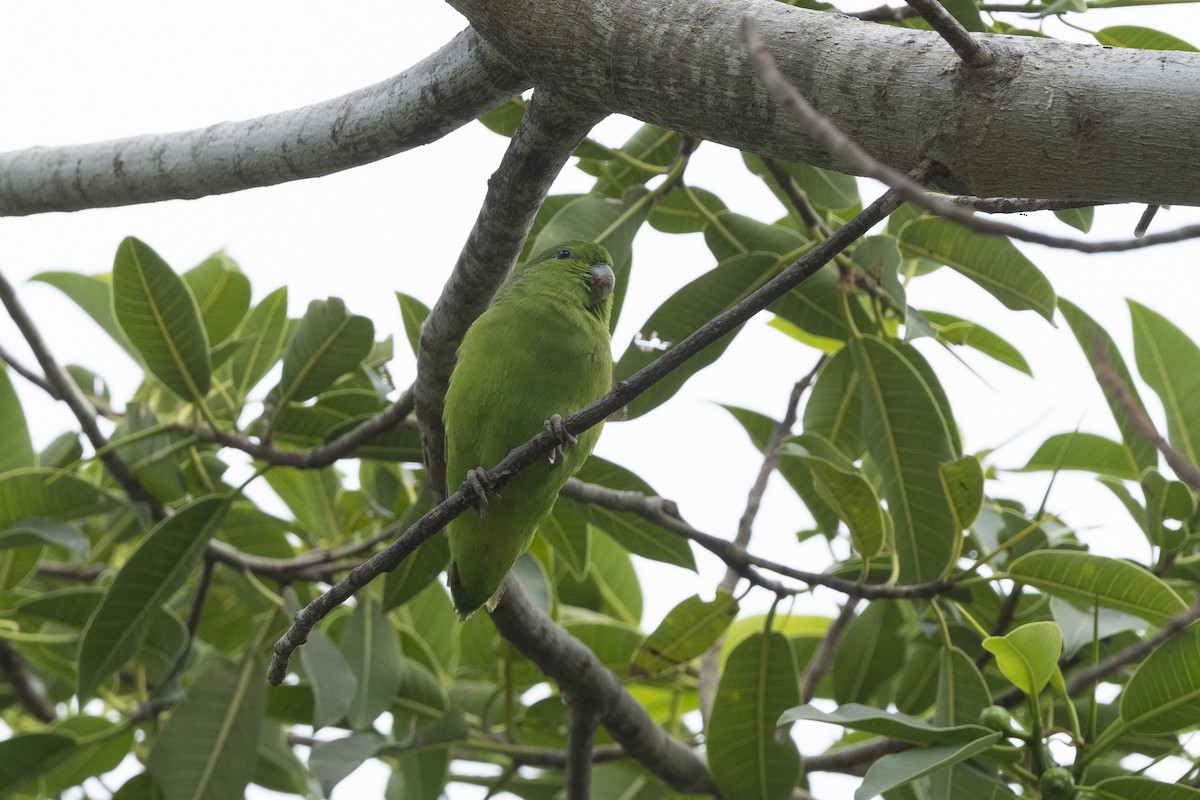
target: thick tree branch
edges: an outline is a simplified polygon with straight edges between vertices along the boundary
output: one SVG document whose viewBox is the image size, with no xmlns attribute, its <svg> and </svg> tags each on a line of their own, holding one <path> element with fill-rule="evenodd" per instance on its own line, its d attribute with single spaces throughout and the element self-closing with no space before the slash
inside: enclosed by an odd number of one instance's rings
<svg viewBox="0 0 1200 800">
<path fill-rule="evenodd" d="M 468 28 L 432 55 L 398 76 L 328 101 L 251 120 L 220 123 L 195 131 L 135 137 L 84 145 L 23 150 L 0 155 L 0 217 L 203 197 L 324 175 L 371 162 L 438 139 L 528 87 L 525 77 Z"/>
<path fill-rule="evenodd" d="M 1023 241 L 1087 253 L 1119 252 L 1200 237 L 1200 225 L 1194 225 L 1152 236 L 1104 242 L 1093 242 L 1044 234 L 997 220 L 978 217 L 969 209 L 928 193 L 921 185 L 875 159 L 827 118 L 818 112 L 789 82 L 764 44 L 754 20 L 747 16 L 743 21 L 743 32 L 747 47 L 769 91 L 789 113 L 797 119 L 808 134 L 833 153 L 855 173 L 875 178 L 901 193 L 905 199 L 933 213 L 951 220 L 979 233 L 1004 236 Z"/>
<path fill-rule="evenodd" d="M 902 172 L 927 159 L 945 167 L 936 187 L 955 194 L 1121 202 L 1200 204 L 1200 142 L 1192 135 L 1200 126 L 1200 54 L 1110 48 L 1029 37 L 980 35 L 996 59 L 986 68 L 966 68 L 936 33 L 879 25 L 766 0 L 614 0 L 599 5 L 586 0 L 450 0 L 486 40 L 530 73 L 535 85 L 553 87 L 612 111 L 757 154 L 847 171 L 856 171 L 807 134 L 769 95 L 742 54 L 738 24 L 743 16 L 755 19 L 784 76 L 824 115 L 880 162 Z"/>
<path fill-rule="evenodd" d="M 517 581 L 510 576 L 501 602 L 492 613 L 492 619 L 500 634 L 537 665 L 542 672 L 556 681 L 565 695 L 585 696 L 594 704 L 599 720 L 625 751 L 678 792 L 718 794 L 703 760 L 684 745 L 670 737 L 623 687 L 619 678 L 602 664 L 592 651 L 557 625 L 530 602 Z"/>
<path fill-rule="evenodd" d="M 603 114 L 541 90 L 534 94 L 496 172 L 491 177 L 483 205 L 447 283 L 422 326 L 414 398 L 422 438 L 428 482 L 435 499 L 441 499 L 446 483 L 444 459 L 445 435 L 442 419 L 444 397 L 459 344 L 468 327 L 485 309 L 515 263 L 537 211 L 571 153 Z M 466 476 L 452 476 L 455 482 Z"/>
</svg>

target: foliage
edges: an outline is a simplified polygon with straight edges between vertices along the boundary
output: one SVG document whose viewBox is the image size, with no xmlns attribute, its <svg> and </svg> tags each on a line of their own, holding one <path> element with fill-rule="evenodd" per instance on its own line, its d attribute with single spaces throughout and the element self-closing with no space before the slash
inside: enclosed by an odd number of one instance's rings
<svg viewBox="0 0 1200 800">
<path fill-rule="evenodd" d="M 802 501 L 834 555 L 821 573 L 759 559 L 756 574 L 775 572 L 799 592 L 820 584 L 867 602 L 836 620 L 775 606 L 767 616 L 738 616 L 741 593 L 684 598 L 652 632 L 642 629 L 642 586 L 631 555 L 694 571 L 694 554 L 672 524 L 628 508 L 564 497 L 515 574 L 562 628 L 584 643 L 676 740 L 704 745 L 713 780 L 727 798 L 787 798 L 826 757 L 884 736 L 891 744 L 856 763 L 866 772 L 855 798 L 964 797 L 1067 796 L 1083 790 L 1108 798 L 1200 797 L 1188 786 L 1131 774 L 1125 756 L 1186 757 L 1181 738 L 1200 723 L 1200 628 L 1197 624 L 1197 489 L 1169 471 L 1133 420 L 1146 409 L 1124 357 L 1082 309 L 1057 298 L 1045 274 L 1007 239 L 978 234 L 903 206 L 888 223 L 769 306 L 775 328 L 796 340 L 797 352 L 822 358 L 791 431 L 748 409 L 728 408 Z M 437 798 L 453 780 L 533 798 L 554 796 L 563 779 L 551 762 L 566 748 L 568 709 L 535 664 L 501 637 L 486 613 L 459 625 L 443 585 L 447 543 L 438 535 L 323 621 L 297 655 L 294 680 L 269 688 L 263 678 L 271 649 L 296 611 L 346 570 L 412 524 L 431 507 L 416 430 L 403 425 L 379 432 L 335 465 L 298 464 L 296 457 L 379 415 L 396 395 L 387 365 L 402 354 L 336 297 L 312 301 L 298 320 L 286 317 L 286 286 L 252 300 L 251 279 L 223 252 L 182 273 L 133 237 L 118 244 L 111 275 L 42 274 L 146 369 L 143 384 L 120 405 L 82 368 L 70 372 L 113 434 L 108 450 L 87 453 L 74 429 L 36 452 L 8 371 L 0 370 L 0 561 L 3 720 L 13 734 L 0 743 L 0 796 L 50 797 L 125 763 L 137 767 L 116 798 L 230 798 L 255 785 L 320 798 L 368 758 L 391 767 L 387 797 Z M 856 180 L 807 166 L 745 159 L 789 211 L 780 221 L 738 215 L 716 192 L 683 181 L 692 147 L 680 134 L 648 124 L 620 148 L 584 142 L 577 167 L 597 179 L 591 194 L 547 198 L 528 238 L 528 251 L 565 238 L 596 239 L 612 252 L 618 275 L 614 319 L 630 286 L 635 238 L 645 230 L 704 237 L 713 266 L 663 301 L 616 363 L 617 380 L 626 379 L 786 268 L 861 209 Z M 988 453 L 964 453 L 951 402 L 926 354 L 940 347 L 1029 372 L 1025 357 L 1001 335 L 957 315 L 908 305 L 909 288 L 943 267 L 960 272 L 1018 315 L 1013 325 L 1060 311 L 1108 396 L 1122 439 L 1071 431 L 1047 439 L 1024 468 L 1028 472 L 1089 471 L 1124 500 L 1154 556 L 1145 564 L 1090 553 L 1087 539 L 1050 514 L 998 495 Z M 1200 457 L 1200 348 L 1161 314 L 1131 302 L 1133 366 L 1163 406 L 1168 446 L 1194 465 Z M 660 413 L 689 376 L 721 360 L 735 330 L 630 403 L 630 417 Z M 598 795 L 670 796 L 650 770 L 627 758 L 595 768 Z M 593 486 L 653 498 L 653 488 L 624 467 L 593 458 L 578 476 Z M 828 753 L 787 735 L 793 723 L 837 725 L 845 735 Z M 1096 37 L 1107 44 L 1165 47 L 1177 39 L 1143 29 L 1107 28 Z M 398 292 L 408 342 L 415 351 L 425 306 Z M 524 105 L 515 99 L 483 120 L 511 135 Z M 715 666 L 716 690 L 706 721 L 699 714 L 701 676 Z M 1076 752 L 1060 767 L 1047 738 L 1065 731 Z M 972 30 L 990 29 L 972 3 L 950 8 Z M 1062 221 L 1086 229 L 1091 216 L 1077 212 Z M 502 765 L 499 777 L 481 777 L 478 765 Z M 313 745 L 306 763 L 291 751 L 294 744 Z M 746 567 L 745 552 L 723 551 L 735 566 Z M 114 457 L 129 466 L 127 479 L 111 470 Z"/>
</svg>

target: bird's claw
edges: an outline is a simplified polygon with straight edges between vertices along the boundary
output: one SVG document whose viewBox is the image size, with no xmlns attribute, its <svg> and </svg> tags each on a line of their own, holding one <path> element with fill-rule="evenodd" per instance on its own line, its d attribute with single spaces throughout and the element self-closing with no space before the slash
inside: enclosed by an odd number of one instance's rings
<svg viewBox="0 0 1200 800">
<path fill-rule="evenodd" d="M 487 511 L 489 503 L 488 494 L 495 491 L 491 482 L 488 478 L 486 470 L 480 468 L 469 470 L 463 485 L 467 493 L 468 500 L 479 518 L 483 518 Z"/>
<path fill-rule="evenodd" d="M 556 465 L 562 462 L 565 456 L 563 448 L 566 445 L 578 445 L 578 439 L 566 429 L 561 416 L 555 413 L 544 423 L 544 429 L 556 438 L 557 443 L 547 456 L 552 465 Z"/>
</svg>

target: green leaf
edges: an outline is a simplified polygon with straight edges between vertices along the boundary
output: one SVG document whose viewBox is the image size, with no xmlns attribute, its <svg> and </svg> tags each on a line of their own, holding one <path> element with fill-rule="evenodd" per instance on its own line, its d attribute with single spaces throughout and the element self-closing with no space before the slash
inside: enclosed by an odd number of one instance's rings
<svg viewBox="0 0 1200 800">
<path fill-rule="evenodd" d="M 1136 731 L 1154 734 L 1167 734 L 1195 727 L 1200 710 L 1200 623 L 1193 623 L 1151 651 L 1130 679 L 1120 699 L 1120 717 Z"/>
<path fill-rule="evenodd" d="M 1094 219 L 1094 213 L 1095 209 L 1092 207 L 1086 207 L 1082 208 L 1058 210 L 1053 212 L 1058 219 L 1066 224 L 1079 230 L 1084 233 L 1090 232 Z"/>
<path fill-rule="evenodd" d="M 210 345 L 215 346 L 229 338 L 242 322 L 250 306 L 251 292 L 250 280 L 240 271 L 235 261 L 222 251 L 214 254 L 182 275 L 197 303 Z"/>
<path fill-rule="evenodd" d="M 267 686 L 263 679 L 265 660 L 251 653 L 234 670 L 219 661 L 212 661 L 196 678 L 182 702 L 176 706 L 153 741 L 146 766 L 166 800 L 224 800 L 243 796 L 255 769 L 260 731 L 265 713 Z"/>
<path fill-rule="evenodd" d="M 51 731 L 73 735 L 77 741 L 77 745 L 69 755 L 39 780 L 38 787 L 41 796 L 57 796 L 85 781 L 116 769 L 133 747 L 134 730 L 123 723 L 114 723 L 101 717 L 80 715 L 64 718 L 53 724 Z"/>
<path fill-rule="evenodd" d="M 17 734 L 0 741 L 0 796 L 12 796 L 32 781 L 47 773 L 69 756 L 76 748 L 75 736 L 54 732 L 30 732 Z"/>
<path fill-rule="evenodd" d="M 558 597 L 561 604 L 576 606 L 607 615 L 632 625 L 638 624 L 641 618 L 643 601 L 641 587 L 628 551 L 600 528 L 592 530 L 592 548 L 588 574 L 583 580 L 577 580 L 564 569 L 556 575 Z"/>
<path fill-rule="evenodd" d="M 578 503 L 568 500 L 555 503 L 549 516 L 539 525 L 537 533 L 553 549 L 555 554 L 572 574 L 580 580 L 587 575 L 591 540 L 588 523 L 589 511 Z"/>
<path fill-rule="evenodd" d="M 707 190 L 686 184 L 679 184 L 666 194 L 655 206 L 648 218 L 648 222 L 654 229 L 668 233 L 691 233 L 703 231 L 713 217 L 719 212 L 727 210 L 726 206 L 718 196 Z"/>
<path fill-rule="evenodd" d="M 910 346 L 894 347 L 874 337 L 863 337 L 851 343 L 862 392 L 863 437 L 882 478 L 883 489 L 894 524 L 895 544 L 901 583 L 917 583 L 940 579 L 953 564 L 961 548 L 961 535 L 941 482 L 940 466 L 955 460 L 952 433 L 953 422 L 945 418 L 929 382 L 906 356 Z"/>
<path fill-rule="evenodd" d="M 832 670 L 833 697 L 839 703 L 868 702 L 884 693 L 891 679 L 898 671 L 897 666 L 904 662 L 906 644 L 900 635 L 903 616 L 896 601 L 877 600 L 870 603 L 862 613 L 854 617 L 847 626 L 835 652 Z"/>
<path fill-rule="evenodd" d="M 785 710 L 797 704 L 799 698 L 794 653 L 786 637 L 778 633 L 755 633 L 745 639 L 731 653 L 725 665 L 710 716 L 706 738 L 708 759 L 713 776 L 723 795 L 731 798 L 765 800 L 789 797 L 800 776 L 800 756 L 791 737 L 777 737 L 775 722 Z"/>
<path fill-rule="evenodd" d="M 239 409 L 254 388 L 282 356 L 289 332 L 287 313 L 288 288 L 282 286 L 262 299 L 246 317 L 237 332 L 237 337 L 242 343 L 221 371 L 222 377 L 227 376 L 232 395 L 235 399 L 235 408 Z"/>
<path fill-rule="evenodd" d="M 1057 670 L 1057 663 L 1062 651 L 1062 634 L 1056 623 L 1049 621 L 1039 621 L 1022 625 L 1003 636 L 991 636 L 984 639 L 981 646 L 995 656 L 997 665 L 1007 679 L 1029 696 L 1035 696 L 1039 694 Z"/>
<path fill-rule="evenodd" d="M 313 746 L 310 759 L 310 767 L 314 775 L 318 778 L 325 793 L 330 793 L 339 782 L 347 777 L 366 761 L 374 756 L 386 742 L 377 732 L 356 732 L 344 737 L 319 742 Z"/>
<path fill-rule="evenodd" d="M 1110 335 L 1090 317 L 1075 305 L 1064 299 L 1059 300 L 1059 309 L 1074 334 L 1094 372 L 1098 374 L 1097 347 L 1103 352 L 1112 370 L 1128 390 L 1137 408 L 1146 414 L 1146 408 L 1138 393 L 1129 369 Z M 1143 470 L 1158 463 L 1158 456 L 1154 446 L 1145 440 L 1136 429 L 1114 394 L 1100 381 L 1102 390 L 1122 435 L 1122 439 L 1138 474 Z"/>
<path fill-rule="evenodd" d="M 159 523 L 131 554 L 109 586 L 83 633 L 78 650 L 79 671 L 78 691 L 81 698 L 90 698 L 101 681 L 136 654 L 149 629 L 154 616 L 187 579 L 201 552 L 220 526 L 228 509 L 228 504 L 223 498 L 209 497 L 198 500 Z"/>
<path fill-rule="evenodd" d="M 838 532 L 839 517 L 836 512 L 816 489 L 811 470 L 802 459 L 782 459 L 777 469 L 808 509 L 821 532 L 832 539 Z M 745 429 L 755 447 L 762 453 L 770 438 L 775 421 L 760 413 L 730 405 L 723 405 Z"/>
<path fill-rule="evenodd" d="M 927 258 L 946 264 L 978 284 L 1012 310 L 1034 310 L 1051 322 L 1056 303 L 1056 296 L 1048 280 L 1007 238 L 973 233 L 947 220 L 931 218 L 914 221 L 904 227 L 900 235 L 901 246 L 911 255 Z"/>
<path fill-rule="evenodd" d="M 358 601 L 344 630 L 341 646 L 353 673 L 361 677 L 346 715 L 347 724 L 358 731 L 370 728 L 376 719 L 391 706 L 399 687 L 401 678 L 399 639 L 397 633 L 373 592 L 368 590 L 357 594 Z"/>
<path fill-rule="evenodd" d="M 634 133 L 618 152 L 608 151 L 613 157 L 598 163 L 581 161 L 580 166 L 591 174 L 596 174 L 598 178 L 593 191 L 605 195 L 619 195 L 631 186 L 643 184 L 654 177 L 665 172 L 665 167 L 675 159 L 682 143 L 682 137 L 679 133 L 651 124 L 645 124 Z"/>
<path fill-rule="evenodd" d="M 972 348 L 1011 368 L 1032 376 L 1032 370 L 1024 356 L 1011 344 L 992 331 L 976 323 L 968 321 L 950 314 L 930 311 L 920 311 L 922 315 L 938 328 L 938 340 L 945 344 L 965 346 Z"/>
<path fill-rule="evenodd" d="M 885 711 L 856 703 L 847 703 L 828 713 L 807 704 L 787 710 L 779 720 L 780 726 L 802 720 L 823 722 L 921 745 L 972 742 L 990 733 L 987 728 L 972 724 L 945 727 L 931 724 L 906 714 Z"/>
<path fill-rule="evenodd" d="M 979 8 L 973 0 L 947 0 L 945 6 L 952 16 L 971 32 L 988 32 L 989 28 L 985 24 L 982 19 Z"/>
<path fill-rule="evenodd" d="M 446 567 L 449 561 L 449 545 L 446 536 L 433 536 L 425 541 L 396 568 L 385 576 L 383 607 L 385 611 L 401 606 L 427 587 Z M 405 529 L 426 513 L 432 505 L 428 489 L 424 487 L 418 497 L 403 516 L 400 527 Z"/>
<path fill-rule="evenodd" d="M 114 316 L 152 374 L 167 388 L 185 401 L 201 403 L 211 387 L 211 364 L 208 341 L 196 301 L 185 283 L 152 248 L 135 238 L 127 237 L 118 247 L 112 274 Z"/>
<path fill-rule="evenodd" d="M 64 271 L 46 271 L 33 276 L 31 280 L 42 282 L 54 287 L 63 293 L 90 316 L 108 335 L 132 357 L 137 358 L 138 352 L 125 335 L 114 314 L 113 308 L 111 275 L 107 274 L 90 276 Z"/>
<path fill-rule="evenodd" d="M 1146 501 L 1144 529 L 1151 543 L 1167 552 L 1177 552 L 1188 540 L 1188 531 L 1184 525 L 1177 524 L 1189 522 L 1196 513 L 1196 499 L 1187 485 L 1179 481 L 1169 481 L 1155 469 L 1149 469 L 1142 475 L 1141 484 Z M 1171 520 L 1176 524 L 1168 525 Z"/>
<path fill-rule="evenodd" d="M 1185 51 L 1196 52 L 1198 48 L 1185 41 L 1167 33 L 1146 27 L 1125 25 L 1107 27 L 1094 32 L 1094 36 L 1100 44 L 1108 46 L 1166 51 Z"/>
<path fill-rule="evenodd" d="M 934 716 L 934 724 L 942 727 L 975 723 L 981 711 L 992 702 L 988 686 L 974 660 L 958 647 L 943 648 L 941 656 Z"/>
<path fill-rule="evenodd" d="M 388 407 L 389 403 L 374 390 L 366 388 L 337 388 L 323 393 L 315 404 L 307 405 L 292 404 L 280 410 L 275 418 L 273 431 L 275 442 L 302 448 L 311 448 L 328 442 L 350 431 Z M 354 453 L 355 457 L 415 463 L 420 462 L 423 456 L 418 433 L 414 429 L 399 424 L 390 430 L 377 434 L 358 447 Z"/>
<path fill-rule="evenodd" d="M 692 570 L 696 568 L 693 554 L 686 540 L 632 512 L 621 512 L 598 506 L 585 506 L 586 519 L 605 532 L 629 552 L 643 557 Z M 636 475 L 623 467 L 596 456 L 591 456 L 576 474 L 577 479 L 621 491 L 637 492 L 652 497 L 658 495 L 652 487 Z"/>
<path fill-rule="evenodd" d="M 119 506 L 115 499 L 98 487 L 73 474 L 47 469 L 26 469 L 10 472 L 0 477 L 0 530 L 6 529 L 21 521 L 33 519 L 42 519 L 61 522 L 80 519 L 110 511 Z"/>
<path fill-rule="evenodd" d="M 340 377 L 357 369 L 371 350 L 374 340 L 374 326 L 370 319 L 348 313 L 342 300 L 334 296 L 325 301 L 315 300 L 311 302 L 295 331 L 284 355 L 282 379 L 276 390 L 280 408 L 293 401 L 302 401 L 315 396 L 331 386 Z"/>
<path fill-rule="evenodd" d="M 1086 606 L 1095 604 L 1132 614 L 1155 624 L 1162 624 L 1169 617 L 1186 609 L 1186 604 L 1172 588 L 1146 569 L 1131 562 L 1073 551 L 1038 551 L 1022 556 L 1008 567 L 1009 576 L 1045 592 Z"/>
<path fill-rule="evenodd" d="M 969 743 L 937 745 L 886 755 L 874 762 L 869 768 L 861 784 L 854 794 L 855 800 L 867 800 L 909 783 L 919 778 L 948 768 L 963 762 L 988 749 L 1002 737 L 998 731 Z"/>
<path fill-rule="evenodd" d="M 429 308 L 419 300 L 402 292 L 397 291 L 396 296 L 400 307 L 405 333 L 414 355 L 418 354 L 420 340 L 421 326 L 429 313 Z"/>
<path fill-rule="evenodd" d="M 812 474 L 814 487 L 822 498 L 848 527 L 855 551 L 863 556 L 869 557 L 882 551 L 888 530 L 886 516 L 873 486 L 857 467 L 830 443 L 818 434 L 806 433 L 786 441 L 780 448 L 781 455 L 799 458 L 808 466 Z"/>
<path fill-rule="evenodd" d="M 959 530 L 967 530 L 972 526 L 982 509 L 984 498 L 984 471 L 978 456 L 965 456 L 956 461 L 942 465 L 939 469 L 944 489 Z"/>
<path fill-rule="evenodd" d="M 275 467 L 265 473 L 264 478 L 274 491 L 286 504 L 298 523 L 317 541 L 332 541 L 341 533 L 345 520 L 338 506 L 338 500 L 342 491 L 339 473 L 332 466 L 316 470 L 303 470 L 286 467 Z"/>
<path fill-rule="evenodd" d="M 503 136 L 510 137 L 514 134 L 523 116 L 527 103 L 519 96 L 511 99 L 479 117 L 479 121 L 490 130 Z"/>
<path fill-rule="evenodd" d="M 1158 395 L 1163 404 L 1167 423 L 1167 439 L 1193 464 L 1200 464 L 1200 347 L 1184 332 L 1164 317 L 1136 302 L 1128 300 L 1133 324 L 1134 347 L 1137 367 L 1143 379 Z"/>
<path fill-rule="evenodd" d="M 853 208 L 861 204 L 856 180 L 853 176 L 827 170 L 805 164 L 777 161 L 777 165 L 790 175 L 807 196 L 810 202 L 819 209 L 838 210 Z M 743 160 L 748 170 L 761 178 L 786 208 L 791 208 L 792 202 L 779 185 L 760 157 L 743 151 Z"/>
<path fill-rule="evenodd" d="M 7 373 L 7 369 L 0 362 L 0 442 L 4 443 L 0 450 L 0 475 L 21 468 L 31 468 L 38 466 L 38 459 L 33 447 L 23 410 Z"/>
<path fill-rule="evenodd" d="M 1140 775 L 1123 775 L 1099 781 L 1095 786 L 1094 796 L 1122 800 L 1200 800 L 1200 789 L 1184 784 L 1167 783 Z"/>
<path fill-rule="evenodd" d="M 1109 609 L 1102 609 L 1095 606 L 1088 608 L 1082 608 L 1064 599 L 1053 597 L 1050 604 L 1051 613 L 1063 634 L 1063 649 L 1064 657 L 1072 657 L 1084 647 L 1090 645 L 1097 637 L 1103 640 L 1123 631 L 1138 631 L 1144 627 L 1143 621 L 1132 615 Z"/>
<path fill-rule="evenodd" d="M 712 601 L 703 601 L 698 594 L 688 598 L 675 606 L 664 618 L 657 629 L 640 644 L 629 670 L 631 675 L 656 676 L 682 665 L 701 655 L 722 636 L 738 612 L 738 603 L 728 592 L 720 590 Z"/>
<path fill-rule="evenodd" d="M 1081 470 L 1124 480 L 1137 480 L 1138 476 L 1129 451 L 1123 444 L 1099 435 L 1081 432 L 1073 432 L 1053 435 L 1047 439 L 1018 471 L 1026 472 L 1041 471 Z"/>
<path fill-rule="evenodd" d="M 314 705 L 312 724 L 317 729 L 338 723 L 346 716 L 357 693 L 359 680 L 346 657 L 326 634 L 319 630 L 312 630 L 304 646 L 299 649 L 301 671 L 312 689 Z"/>
<path fill-rule="evenodd" d="M 861 421 L 862 401 L 852 353 L 844 348 L 828 358 L 821 367 L 803 412 L 803 428 L 806 433 L 816 433 L 832 443 L 852 461 L 858 460 L 866 449 L 861 436 Z"/>
</svg>

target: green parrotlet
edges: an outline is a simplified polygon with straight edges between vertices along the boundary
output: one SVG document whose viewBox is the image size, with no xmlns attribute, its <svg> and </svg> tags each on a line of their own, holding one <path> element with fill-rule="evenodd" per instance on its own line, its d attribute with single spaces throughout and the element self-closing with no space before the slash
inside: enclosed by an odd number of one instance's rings
<svg viewBox="0 0 1200 800">
<path fill-rule="evenodd" d="M 593 242 L 569 241 L 538 254 L 516 268 L 485 311 L 470 327 L 461 343 L 445 400 L 447 493 L 455 491 L 463 480 L 479 496 L 478 514 L 464 513 L 448 524 L 451 558 L 448 580 L 456 610 L 463 621 L 484 604 L 491 611 L 500 598 L 505 577 L 517 558 L 530 547 L 534 533 L 550 512 L 561 487 L 582 465 L 599 439 L 600 424 L 573 438 L 562 428 L 561 420 L 611 390 L 612 370 L 609 324 L 615 278 L 608 250 Z M 487 497 L 477 469 L 495 467 L 511 450 L 547 427 L 557 434 L 563 445 L 512 478 L 499 493 Z"/>
</svg>

